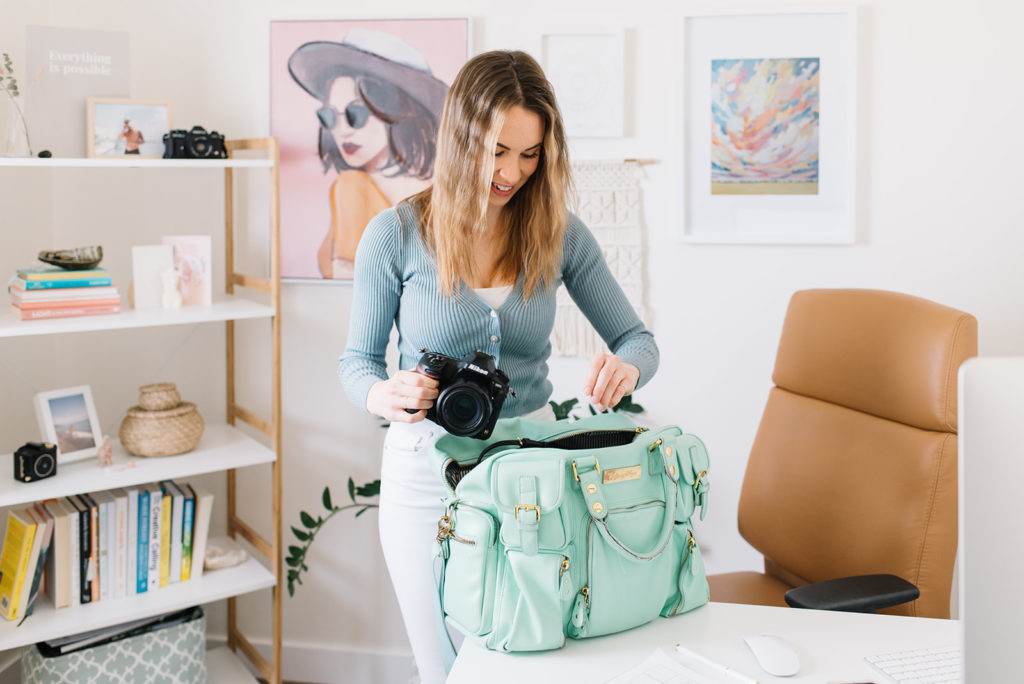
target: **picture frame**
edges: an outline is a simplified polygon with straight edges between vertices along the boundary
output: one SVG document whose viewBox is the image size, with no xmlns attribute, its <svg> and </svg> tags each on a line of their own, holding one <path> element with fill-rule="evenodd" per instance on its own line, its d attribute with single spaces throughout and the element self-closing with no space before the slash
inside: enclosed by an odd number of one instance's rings
<svg viewBox="0 0 1024 684">
<path fill-rule="evenodd" d="M 35 408 L 41 436 L 44 441 L 56 444 L 58 449 L 57 463 L 62 464 L 77 461 L 95 456 L 102 441 L 102 433 L 90 387 L 85 385 L 51 390 L 37 393 L 34 398 Z"/>
<path fill-rule="evenodd" d="M 153 159 L 162 158 L 164 148 L 163 137 L 171 128 L 171 103 L 163 100 L 146 100 L 123 98 L 89 97 L 86 101 L 86 153 L 89 158 L 134 159 L 144 158 Z"/>
<path fill-rule="evenodd" d="M 857 15 L 854 6 L 682 14 L 678 132 L 682 159 L 677 178 L 679 239 L 686 243 L 846 245 L 856 243 Z"/>
<path fill-rule="evenodd" d="M 354 252 L 365 226 L 373 216 L 432 183 L 437 131 L 446 91 L 471 53 L 472 21 L 467 17 L 435 17 L 427 18 L 310 20 L 276 20 L 269 22 L 270 88 L 270 132 L 280 144 L 281 281 L 308 284 L 351 283 L 354 273 Z M 371 113 L 385 104 L 361 103 L 352 90 L 356 78 L 376 80 L 375 93 L 399 91 L 398 99 L 405 102 L 400 120 L 386 121 Z"/>
<path fill-rule="evenodd" d="M 554 87 L 568 136 L 584 138 L 616 138 L 624 136 L 625 86 L 625 32 L 620 27 L 602 30 L 545 32 L 541 35 L 540 60 L 546 75 Z"/>
</svg>

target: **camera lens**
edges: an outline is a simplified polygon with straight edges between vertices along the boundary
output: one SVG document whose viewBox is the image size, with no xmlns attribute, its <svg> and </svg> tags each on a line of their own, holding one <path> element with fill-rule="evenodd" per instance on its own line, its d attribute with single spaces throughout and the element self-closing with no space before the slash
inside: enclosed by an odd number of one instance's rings
<svg viewBox="0 0 1024 684">
<path fill-rule="evenodd" d="M 450 433 L 454 435 L 467 436 L 475 434 L 486 422 L 490 414 L 490 400 L 477 386 L 470 384 L 455 383 L 441 393 L 436 403 L 436 412 L 439 423 Z"/>
<path fill-rule="evenodd" d="M 34 467 L 35 475 L 40 478 L 46 477 L 52 473 L 54 469 L 55 463 L 54 457 L 47 453 L 42 453 L 37 456 L 34 463 Z"/>
</svg>

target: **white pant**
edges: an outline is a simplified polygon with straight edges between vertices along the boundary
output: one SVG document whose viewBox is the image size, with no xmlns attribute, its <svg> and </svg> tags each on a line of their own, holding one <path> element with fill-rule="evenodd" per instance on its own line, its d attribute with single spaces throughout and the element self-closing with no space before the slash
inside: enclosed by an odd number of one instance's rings
<svg viewBox="0 0 1024 684">
<path fill-rule="evenodd" d="M 398 601 L 422 684 L 440 684 L 446 680 L 437 628 L 437 593 L 433 562 L 437 552 L 438 521 L 444 511 L 443 499 L 449 494 L 442 482 L 440 474 L 431 468 L 429 455 L 431 445 L 446 432 L 433 422 L 425 420 L 414 424 L 393 422 L 388 430 L 384 445 L 379 503 L 379 528 L 384 557 Z M 532 418 L 554 418 L 549 406 L 528 416 Z"/>
</svg>

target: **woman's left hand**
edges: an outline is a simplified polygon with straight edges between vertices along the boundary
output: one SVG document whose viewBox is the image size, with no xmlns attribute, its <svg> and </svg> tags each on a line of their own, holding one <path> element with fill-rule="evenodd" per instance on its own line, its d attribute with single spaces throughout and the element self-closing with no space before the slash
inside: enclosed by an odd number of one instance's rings
<svg viewBox="0 0 1024 684">
<path fill-rule="evenodd" d="M 632 364 L 621 360 L 618 356 L 606 353 L 600 353 L 593 356 L 584 385 L 584 392 L 590 399 L 592 404 L 600 411 L 616 406 L 623 396 L 631 393 L 635 388 L 639 379 L 639 369 Z"/>
</svg>

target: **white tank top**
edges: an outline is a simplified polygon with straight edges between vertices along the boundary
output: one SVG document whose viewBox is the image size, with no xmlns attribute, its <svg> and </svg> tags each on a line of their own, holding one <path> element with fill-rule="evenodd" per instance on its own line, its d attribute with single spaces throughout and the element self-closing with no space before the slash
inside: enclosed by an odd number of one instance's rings
<svg viewBox="0 0 1024 684">
<path fill-rule="evenodd" d="M 489 305 L 494 309 L 499 308 L 511 293 L 513 286 L 511 285 L 502 286 L 485 288 L 473 288 L 475 293 Z"/>
</svg>

